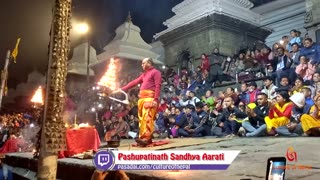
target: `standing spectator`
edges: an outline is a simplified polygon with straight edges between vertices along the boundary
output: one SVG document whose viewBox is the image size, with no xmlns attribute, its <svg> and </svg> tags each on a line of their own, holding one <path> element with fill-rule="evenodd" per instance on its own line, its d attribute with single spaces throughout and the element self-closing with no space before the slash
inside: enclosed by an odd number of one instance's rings
<svg viewBox="0 0 320 180">
<path fill-rule="evenodd" d="M 204 74 L 210 72 L 210 65 L 208 56 L 204 53 L 201 55 L 201 66 L 200 66 L 202 70 L 203 75 Z"/>
<path fill-rule="evenodd" d="M 219 50 L 218 48 L 214 48 L 212 53 L 209 59 L 210 61 L 210 72 L 209 70 L 210 75 L 210 79 L 211 83 L 214 83 L 218 81 L 220 83 L 222 83 L 223 79 L 222 80 L 223 73 L 222 66 L 221 68 L 223 61 L 223 57 L 220 55 Z"/>
</svg>

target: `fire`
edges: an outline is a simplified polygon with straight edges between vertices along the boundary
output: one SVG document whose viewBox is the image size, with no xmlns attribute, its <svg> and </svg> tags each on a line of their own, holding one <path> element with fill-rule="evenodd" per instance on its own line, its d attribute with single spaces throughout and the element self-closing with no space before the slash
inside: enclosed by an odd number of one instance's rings
<svg viewBox="0 0 320 180">
<path fill-rule="evenodd" d="M 79 123 L 79 128 L 88 127 L 90 126 L 89 123 L 81 123 L 80 125 Z"/>
<path fill-rule="evenodd" d="M 113 58 L 111 58 L 109 63 L 108 68 L 106 72 L 102 77 L 98 83 L 98 85 L 107 87 L 108 88 L 112 90 L 112 91 L 116 90 L 117 86 L 117 79 L 116 75 L 117 71 L 117 65 L 118 61 Z"/>
<path fill-rule="evenodd" d="M 40 85 L 34 94 L 31 100 L 31 102 L 43 105 L 44 103 L 43 101 L 42 88 Z"/>
</svg>

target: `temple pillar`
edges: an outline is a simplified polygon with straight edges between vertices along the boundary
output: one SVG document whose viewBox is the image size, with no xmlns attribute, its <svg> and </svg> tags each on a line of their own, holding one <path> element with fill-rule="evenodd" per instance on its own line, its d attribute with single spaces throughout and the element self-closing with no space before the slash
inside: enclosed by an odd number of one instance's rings
<svg viewBox="0 0 320 180">
<path fill-rule="evenodd" d="M 268 29 L 260 26 L 260 15 L 250 10 L 254 5 L 248 0 L 235 0 L 225 1 L 219 0 L 215 1 L 209 0 L 198 1 L 194 0 L 186 0 L 175 6 L 172 10 L 176 15 L 164 22 L 164 23 L 168 28 L 161 32 L 155 34 L 154 38 L 161 41 L 165 50 L 165 63 L 170 66 L 176 65 L 179 54 L 185 50 L 189 51 L 193 60 L 198 59 L 202 53 L 210 54 L 215 47 L 219 48 L 221 54 L 229 56 L 232 56 L 237 53 L 242 48 L 252 47 L 260 42 L 264 42 L 266 38 L 272 32 Z"/>
<path fill-rule="evenodd" d="M 311 38 L 315 41 L 319 43 L 320 43 L 320 1 L 318 0 L 306 0 L 306 5 L 305 24 L 305 28 L 307 29 L 308 35 Z"/>
</svg>

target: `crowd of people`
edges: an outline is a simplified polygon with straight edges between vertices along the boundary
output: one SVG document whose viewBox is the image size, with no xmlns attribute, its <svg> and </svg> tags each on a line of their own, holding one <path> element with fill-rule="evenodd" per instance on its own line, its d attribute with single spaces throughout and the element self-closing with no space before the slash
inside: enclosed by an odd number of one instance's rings
<svg viewBox="0 0 320 180">
<path fill-rule="evenodd" d="M 32 108 L 24 113 L 18 113 L 4 114 L 0 115 L 0 123 L 1 121 L 0 130 L 0 153 L 14 152 L 21 151 L 27 151 L 32 150 L 34 142 L 35 142 L 36 134 L 39 130 L 38 121 L 40 115 L 40 111 Z"/>
<path fill-rule="evenodd" d="M 266 136 L 320 136 L 320 130 L 320 74 L 318 68 L 320 61 L 320 46 L 307 37 L 303 39 L 296 30 L 291 30 L 291 38 L 285 35 L 280 43 L 276 43 L 270 48 L 266 46 L 257 49 L 241 50 L 237 56 L 231 57 L 220 55 L 218 48 L 214 48 L 211 55 L 201 54 L 201 64 L 193 71 L 186 68 L 177 73 L 171 68 L 164 68 L 161 98 L 155 122 L 155 128 L 154 137 L 168 138 L 212 136 L 224 137 L 243 136 L 249 137 Z M 95 126 L 101 139 L 108 141 L 119 140 L 123 138 L 135 138 L 139 131 L 139 123 L 137 106 L 139 87 L 128 92 L 130 105 L 109 101 L 95 115 L 91 124 Z M 39 110 L 37 115 L 31 112 L 22 114 L 1 115 L 1 134 L 0 143 L 4 144 L 8 139 L 26 136 L 21 129 L 27 129 L 37 124 L 35 120 L 39 118 Z M 244 81 L 233 86 L 226 86 L 226 90 L 215 92 L 217 84 L 223 84 L 223 81 L 240 80 L 243 75 L 249 73 L 253 76 L 249 78 L 262 77 L 262 86 L 258 86 L 255 81 Z M 79 102 L 89 97 L 78 98 L 86 94 L 79 92 L 70 93 L 68 105 L 67 111 L 85 112 L 85 107 L 80 107 Z M 122 75 L 119 86 L 126 85 L 135 75 Z"/>
<path fill-rule="evenodd" d="M 297 30 L 290 31 L 291 37 L 286 36 L 282 37 L 281 43 L 276 43 L 270 48 L 266 46 L 259 49 L 242 51 L 234 58 L 220 55 L 218 48 L 214 48 L 211 55 L 202 54 L 200 64 L 195 71 L 183 69 L 178 73 L 169 68 L 163 73 L 163 90 L 155 125 L 154 137 L 172 138 L 181 137 L 196 137 L 207 136 L 230 137 L 238 136 L 245 137 L 272 136 L 320 136 L 320 76 L 318 68 L 320 61 L 320 46 L 310 38 L 301 38 Z M 127 106 L 119 104 L 121 111 L 109 110 L 98 121 L 100 134 L 107 140 L 126 138 L 134 138 L 139 130 L 136 107 L 137 91 L 129 92 L 131 105 Z M 217 84 L 221 84 L 225 81 L 239 79 L 247 72 L 251 73 L 254 77 L 262 78 L 262 86 L 258 86 L 255 81 L 240 82 L 238 87 L 226 87 L 225 91 L 214 92 Z"/>
</svg>

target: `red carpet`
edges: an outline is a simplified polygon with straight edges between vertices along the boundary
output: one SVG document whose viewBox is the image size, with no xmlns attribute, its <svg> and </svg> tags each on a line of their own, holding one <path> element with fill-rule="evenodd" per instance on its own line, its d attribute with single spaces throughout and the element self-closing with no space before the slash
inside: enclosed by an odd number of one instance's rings
<svg viewBox="0 0 320 180">
<path fill-rule="evenodd" d="M 158 141 L 153 141 L 152 144 L 151 144 L 145 147 L 150 147 L 159 146 L 167 144 L 171 143 L 170 142 L 169 140 L 162 140 Z M 134 147 L 140 147 L 136 144 L 138 143 L 135 143 L 131 145 Z"/>
</svg>

